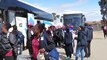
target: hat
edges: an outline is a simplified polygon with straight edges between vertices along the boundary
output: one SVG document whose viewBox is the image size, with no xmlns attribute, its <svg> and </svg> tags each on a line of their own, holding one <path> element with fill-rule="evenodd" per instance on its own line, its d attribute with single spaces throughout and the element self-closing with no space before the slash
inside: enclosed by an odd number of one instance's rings
<svg viewBox="0 0 107 60">
<path fill-rule="evenodd" d="M 28 26 L 33 26 L 33 24 L 32 23 L 28 23 Z"/>
<path fill-rule="evenodd" d="M 74 26 L 70 26 L 70 28 L 74 28 Z"/>
</svg>

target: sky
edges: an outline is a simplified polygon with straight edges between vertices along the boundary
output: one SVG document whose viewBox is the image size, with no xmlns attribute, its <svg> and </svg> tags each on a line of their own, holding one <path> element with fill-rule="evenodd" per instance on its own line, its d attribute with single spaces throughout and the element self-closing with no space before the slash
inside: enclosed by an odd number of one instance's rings
<svg viewBox="0 0 107 60">
<path fill-rule="evenodd" d="M 99 0 L 20 0 L 30 4 L 31 5 L 35 6 L 35 7 L 43 10 L 49 13 L 55 13 L 59 15 L 67 14 L 74 13 L 83 13 L 86 17 L 87 21 L 100 21 L 102 18 L 100 11 L 100 7 L 98 3 Z"/>
</svg>

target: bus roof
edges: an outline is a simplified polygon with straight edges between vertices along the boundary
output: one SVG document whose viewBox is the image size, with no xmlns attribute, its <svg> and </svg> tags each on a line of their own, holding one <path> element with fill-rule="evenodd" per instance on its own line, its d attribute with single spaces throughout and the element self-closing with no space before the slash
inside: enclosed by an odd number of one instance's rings
<svg viewBox="0 0 107 60">
<path fill-rule="evenodd" d="M 65 15 L 84 15 L 81 13 L 73 13 L 71 14 L 62 14 Z"/>
</svg>

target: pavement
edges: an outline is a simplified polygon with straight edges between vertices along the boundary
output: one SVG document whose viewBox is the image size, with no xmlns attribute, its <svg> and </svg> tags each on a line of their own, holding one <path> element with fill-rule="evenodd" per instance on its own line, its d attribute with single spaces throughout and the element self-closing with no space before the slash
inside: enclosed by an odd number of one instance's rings
<svg viewBox="0 0 107 60">
<path fill-rule="evenodd" d="M 91 44 L 91 54 L 90 58 L 85 58 L 85 60 L 107 60 L 107 38 L 104 38 L 103 36 L 103 32 L 101 31 L 94 31 L 94 37 Z M 26 51 L 23 51 L 22 55 L 19 55 L 17 60 L 30 60 L 30 57 L 28 53 L 28 50 L 24 50 Z M 65 50 L 62 48 L 57 48 L 57 49 L 60 54 L 60 60 L 65 60 L 66 56 L 65 54 Z M 75 60 L 75 56 L 73 55 L 71 60 Z M 80 59 L 79 58 L 79 60 L 80 60 Z"/>
</svg>

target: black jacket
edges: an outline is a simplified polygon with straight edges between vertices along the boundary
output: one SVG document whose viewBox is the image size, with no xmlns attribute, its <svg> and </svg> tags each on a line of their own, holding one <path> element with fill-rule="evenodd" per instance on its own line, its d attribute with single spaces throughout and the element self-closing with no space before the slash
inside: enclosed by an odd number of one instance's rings
<svg viewBox="0 0 107 60">
<path fill-rule="evenodd" d="M 13 55 L 14 53 L 16 57 L 18 54 L 18 42 L 17 35 L 11 32 L 10 32 L 9 36 L 9 40 L 13 50 Z"/>
<path fill-rule="evenodd" d="M 93 30 L 91 26 L 86 26 L 85 29 L 87 40 L 89 43 L 93 38 Z"/>
<path fill-rule="evenodd" d="M 12 48 L 9 41 L 7 37 L 7 34 L 3 33 L 1 33 L 0 36 L 0 55 L 4 55 L 11 50 L 12 50 Z"/>
<path fill-rule="evenodd" d="M 18 40 L 16 35 L 11 32 L 10 33 L 8 38 L 10 43 L 12 47 L 16 47 L 17 49 L 18 45 Z"/>
<path fill-rule="evenodd" d="M 73 36 L 72 38 L 72 33 L 70 32 L 66 33 L 68 32 L 65 32 L 64 39 L 64 43 L 67 44 L 72 44 Z"/>
<path fill-rule="evenodd" d="M 47 35 L 49 34 L 45 32 L 45 34 L 44 32 L 42 38 L 43 36 L 43 40 L 40 40 L 40 48 L 45 48 L 46 51 L 49 52 L 53 49 L 55 48 L 54 40 L 53 40 L 51 35 Z"/>
<path fill-rule="evenodd" d="M 82 30 L 78 32 L 77 44 L 77 48 L 79 46 L 87 46 L 87 39 L 86 32 L 83 30 Z"/>
<path fill-rule="evenodd" d="M 31 30 L 28 29 L 27 32 L 27 48 L 31 48 L 32 46 L 32 41 L 34 37 L 35 36 L 31 34 Z"/>
</svg>

